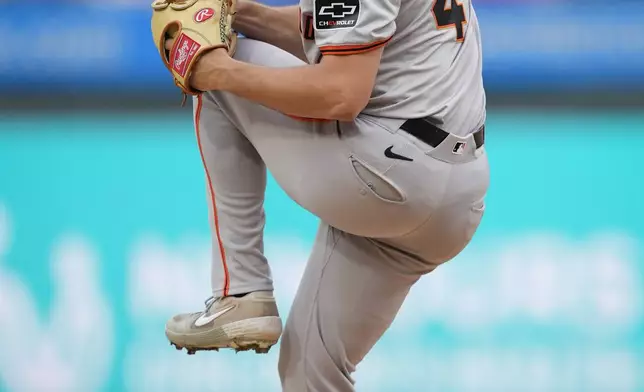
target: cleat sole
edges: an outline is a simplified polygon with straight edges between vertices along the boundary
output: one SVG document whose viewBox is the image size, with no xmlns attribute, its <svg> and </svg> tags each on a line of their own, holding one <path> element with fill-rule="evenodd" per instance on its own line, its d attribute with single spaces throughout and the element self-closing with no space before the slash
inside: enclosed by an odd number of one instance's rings
<svg viewBox="0 0 644 392">
<path fill-rule="evenodd" d="M 227 348 L 235 350 L 236 352 L 245 351 L 254 351 L 258 354 L 266 354 L 278 341 L 281 335 L 282 327 L 280 318 L 276 316 L 270 316 L 266 317 L 254 318 L 230 323 L 221 326 L 219 332 L 213 333 L 213 338 L 209 341 L 197 341 L 186 344 L 190 336 L 175 335 L 170 331 L 166 329 L 166 336 L 175 347 L 178 350 L 186 349 L 189 355 L 193 355 L 198 351 L 216 351 Z"/>
<path fill-rule="evenodd" d="M 185 348 L 188 355 L 193 355 L 200 351 L 218 351 L 221 349 L 233 349 L 236 353 L 240 352 L 251 351 L 255 351 L 256 354 L 267 354 L 274 345 L 277 344 L 277 341 L 271 342 L 238 342 L 232 341 L 229 346 L 225 347 L 197 347 L 183 346 L 173 343 L 170 344 L 175 347 L 175 349 L 180 351 Z"/>
</svg>

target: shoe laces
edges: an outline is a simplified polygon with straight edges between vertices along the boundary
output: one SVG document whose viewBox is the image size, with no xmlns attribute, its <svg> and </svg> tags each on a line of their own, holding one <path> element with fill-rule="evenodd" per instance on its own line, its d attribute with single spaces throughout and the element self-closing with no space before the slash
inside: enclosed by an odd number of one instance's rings
<svg viewBox="0 0 644 392">
<path fill-rule="evenodd" d="M 204 302 L 206 309 L 206 311 L 210 310 L 213 304 L 219 300 L 219 298 L 215 298 L 214 296 L 209 296 L 211 297 L 207 298 Z"/>
<path fill-rule="evenodd" d="M 191 315 L 198 315 L 206 313 L 208 313 L 214 304 L 221 300 L 221 298 L 219 297 L 209 296 L 204 302 L 205 306 L 205 310 L 201 312 L 196 312 Z"/>
</svg>

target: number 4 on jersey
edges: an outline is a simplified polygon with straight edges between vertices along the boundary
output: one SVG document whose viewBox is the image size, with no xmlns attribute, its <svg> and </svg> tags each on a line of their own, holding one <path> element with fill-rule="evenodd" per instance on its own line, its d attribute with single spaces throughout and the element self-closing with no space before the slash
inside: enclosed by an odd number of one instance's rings
<svg viewBox="0 0 644 392">
<path fill-rule="evenodd" d="M 456 30 L 457 41 L 461 43 L 464 39 L 464 26 L 467 22 L 465 11 L 463 5 L 456 0 L 435 0 L 432 10 L 438 29 L 444 29 L 454 27 Z"/>
</svg>

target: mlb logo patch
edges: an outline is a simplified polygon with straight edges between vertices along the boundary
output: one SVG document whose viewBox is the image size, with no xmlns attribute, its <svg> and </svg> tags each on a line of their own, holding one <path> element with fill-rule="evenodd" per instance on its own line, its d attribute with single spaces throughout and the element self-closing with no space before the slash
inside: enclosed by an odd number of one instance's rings
<svg viewBox="0 0 644 392">
<path fill-rule="evenodd" d="M 465 142 L 456 142 L 452 150 L 452 153 L 456 155 L 461 155 L 464 153 L 467 143 Z"/>
</svg>

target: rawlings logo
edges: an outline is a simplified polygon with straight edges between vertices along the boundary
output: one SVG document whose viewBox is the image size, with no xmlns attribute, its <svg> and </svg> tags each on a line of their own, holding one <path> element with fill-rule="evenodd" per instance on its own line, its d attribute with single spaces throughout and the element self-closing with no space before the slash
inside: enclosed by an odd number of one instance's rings
<svg viewBox="0 0 644 392">
<path fill-rule="evenodd" d="M 211 8 L 203 8 L 195 13 L 194 18 L 195 22 L 200 23 L 207 21 L 215 15 L 215 11 Z"/>
<path fill-rule="evenodd" d="M 174 67 L 179 69 L 188 57 L 188 50 L 190 49 L 189 46 L 188 42 L 183 42 L 182 46 L 178 50 L 177 54 L 178 54 L 174 62 Z"/>
<path fill-rule="evenodd" d="M 185 77 L 188 69 L 188 66 L 201 46 L 198 43 L 182 33 L 175 45 L 172 52 L 170 62 L 173 70 L 182 77 Z"/>
</svg>

